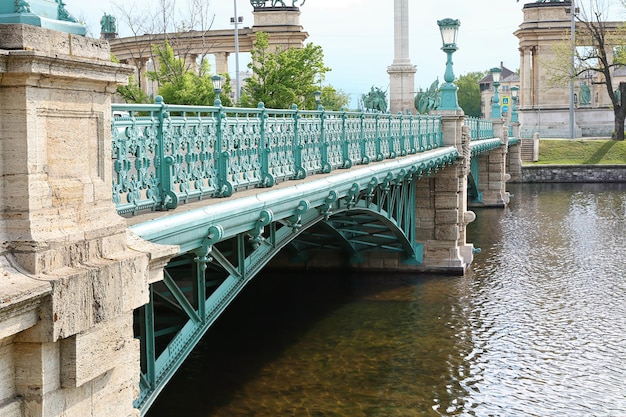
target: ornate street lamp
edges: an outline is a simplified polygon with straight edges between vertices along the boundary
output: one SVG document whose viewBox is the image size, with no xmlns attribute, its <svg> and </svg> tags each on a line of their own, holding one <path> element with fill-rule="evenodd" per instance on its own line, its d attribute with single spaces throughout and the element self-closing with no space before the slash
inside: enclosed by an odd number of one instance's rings
<svg viewBox="0 0 626 417">
<path fill-rule="evenodd" d="M 492 77 L 494 89 L 494 95 L 492 100 L 491 117 L 493 119 L 499 119 L 503 116 L 501 114 L 500 101 L 498 93 L 498 88 L 500 84 L 500 81 L 502 69 L 497 67 L 490 69 Z"/>
<path fill-rule="evenodd" d="M 512 88 L 511 86 L 511 91 L 513 102 L 513 104 L 511 116 L 511 123 L 519 123 L 517 109 L 518 111 L 517 103 L 518 99 L 519 87 L 515 86 L 513 86 Z"/>
<path fill-rule="evenodd" d="M 447 55 L 446 69 L 444 75 L 444 79 L 445 83 L 441 86 L 441 103 L 438 110 L 461 110 L 458 104 L 457 92 L 458 88 L 453 82 L 455 78 L 453 70 L 452 54 L 458 49 L 456 44 L 459 25 L 461 21 L 454 19 L 447 18 L 436 22 L 440 29 L 443 45 L 442 49 Z"/>
<path fill-rule="evenodd" d="M 222 77 L 218 75 L 215 75 L 211 77 L 211 78 L 213 85 L 215 96 L 214 106 L 221 106 L 220 94 L 222 89 Z"/>
<path fill-rule="evenodd" d="M 321 98 L 322 94 L 321 91 L 318 90 L 313 93 L 314 95 L 315 100 L 317 108 L 317 110 L 323 110 L 323 108 L 321 104 Z"/>
</svg>

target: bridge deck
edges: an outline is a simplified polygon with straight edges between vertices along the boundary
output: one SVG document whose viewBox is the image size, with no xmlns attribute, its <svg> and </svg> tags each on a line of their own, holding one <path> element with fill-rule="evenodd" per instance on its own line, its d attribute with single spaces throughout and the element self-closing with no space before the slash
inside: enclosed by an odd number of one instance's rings
<svg viewBox="0 0 626 417">
<path fill-rule="evenodd" d="M 215 223 L 226 221 L 231 225 L 242 222 L 253 223 L 258 220 L 258 214 L 262 209 L 270 207 L 275 208 L 280 207 L 281 212 L 274 213 L 276 219 L 291 216 L 296 206 L 303 200 L 324 200 L 332 190 L 337 190 L 339 200 L 356 182 L 360 190 L 365 189 L 372 178 L 377 178 L 379 182 L 390 175 L 394 179 L 402 172 L 421 169 L 427 175 L 433 168 L 438 169 L 447 164 L 459 154 L 455 147 L 444 147 L 418 154 L 353 167 L 325 174 L 321 173 L 304 179 L 281 182 L 270 188 L 253 188 L 240 191 L 228 197 L 207 199 L 186 204 L 169 211 L 159 211 L 149 212 L 127 218 L 127 222 L 133 231 L 143 238 L 156 243 L 183 245 L 182 252 L 189 248 L 199 246 L 198 241 L 206 237 L 208 227 Z M 250 219 L 243 219 L 243 213 L 249 213 Z"/>
</svg>

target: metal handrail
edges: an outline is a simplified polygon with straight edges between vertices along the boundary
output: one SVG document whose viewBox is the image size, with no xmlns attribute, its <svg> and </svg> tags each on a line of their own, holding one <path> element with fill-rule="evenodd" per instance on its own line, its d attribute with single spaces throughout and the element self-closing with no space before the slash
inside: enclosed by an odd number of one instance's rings
<svg viewBox="0 0 626 417">
<path fill-rule="evenodd" d="M 489 139 L 494 138 L 493 122 L 489 120 L 471 116 L 466 116 L 464 124 L 470 127 L 472 141 L 477 140 Z"/>
<path fill-rule="evenodd" d="M 266 109 L 261 102 L 257 108 L 233 108 L 217 106 L 186 106 L 165 104 L 160 96 L 154 104 L 113 104 L 112 132 L 113 198 L 119 214 L 135 214 L 144 210 L 165 210 L 175 208 L 181 203 L 211 197 L 227 197 L 239 190 L 255 187 L 270 187 L 278 182 L 305 178 L 312 175 L 426 151 L 443 146 L 441 116 L 412 115 L 320 110 L 300 110 L 294 106 L 288 110 Z"/>
</svg>

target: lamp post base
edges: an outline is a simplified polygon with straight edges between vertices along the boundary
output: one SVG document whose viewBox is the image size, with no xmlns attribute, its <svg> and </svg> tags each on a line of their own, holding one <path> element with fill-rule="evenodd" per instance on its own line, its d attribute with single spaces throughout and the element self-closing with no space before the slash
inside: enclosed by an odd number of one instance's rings
<svg viewBox="0 0 626 417">
<path fill-rule="evenodd" d="M 451 83 L 445 83 L 440 87 L 441 93 L 441 103 L 438 109 L 441 110 L 462 110 L 458 104 L 458 100 L 457 93 L 458 87 Z"/>
</svg>

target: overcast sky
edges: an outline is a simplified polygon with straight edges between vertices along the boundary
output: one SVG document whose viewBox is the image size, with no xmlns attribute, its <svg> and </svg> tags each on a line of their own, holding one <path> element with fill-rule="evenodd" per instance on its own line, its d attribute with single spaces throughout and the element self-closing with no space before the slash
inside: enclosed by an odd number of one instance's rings
<svg viewBox="0 0 626 417">
<path fill-rule="evenodd" d="M 502 61 L 506 67 L 514 71 L 519 67 L 518 40 L 513 34 L 523 20 L 522 5 L 532 1 L 500 0 L 409 0 L 410 20 L 410 60 L 417 68 L 415 79 L 415 89 L 426 88 L 437 78 L 442 81 L 445 68 L 445 55 L 441 50 L 441 39 L 436 21 L 445 18 L 459 19 L 461 23 L 458 38 L 459 49 L 453 56 L 455 76 L 474 71 L 482 71 L 498 65 Z M 307 41 L 322 46 L 325 56 L 325 64 L 333 69 L 327 74 L 326 83 L 351 95 L 353 106 L 359 96 L 374 86 L 387 90 L 389 83 L 387 68 L 393 61 L 393 0 L 307 0 L 301 8 L 301 25 L 310 35 Z M 120 4 L 119 0 L 86 1 L 82 0 L 65 0 L 68 12 L 87 23 L 90 35 L 98 37 L 100 30 L 99 20 L 104 13 L 116 15 L 115 3 Z M 213 0 L 210 5 L 215 16 L 214 29 L 234 28 L 229 22 L 234 13 L 234 1 L 237 1 L 237 14 L 244 18 L 243 26 L 251 26 L 253 22 L 252 7 L 249 0 Z M 240 69 L 244 71 L 247 58 L 243 53 L 240 59 Z M 134 3 L 146 5 L 150 2 L 157 4 L 157 0 L 142 0 Z M 234 78 L 235 69 L 234 60 L 231 60 L 230 71 Z M 120 35 L 126 35 L 118 20 Z M 121 2 L 127 6 L 133 4 L 133 0 Z M 285 0 L 289 6 L 292 0 Z"/>
</svg>

